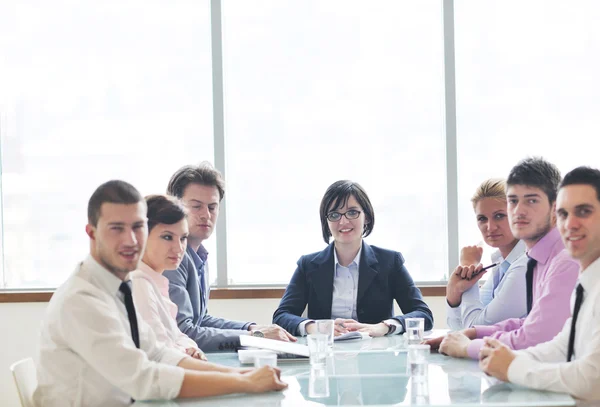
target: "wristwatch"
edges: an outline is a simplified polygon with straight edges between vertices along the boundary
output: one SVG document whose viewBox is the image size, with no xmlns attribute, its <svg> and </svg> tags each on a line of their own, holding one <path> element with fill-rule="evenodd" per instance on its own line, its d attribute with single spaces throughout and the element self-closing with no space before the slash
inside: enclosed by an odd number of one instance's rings
<svg viewBox="0 0 600 407">
<path fill-rule="evenodd" d="M 388 327 L 388 331 L 386 335 L 390 335 L 394 333 L 396 329 L 396 325 L 389 323 L 385 322 L 387 321 L 382 321 L 382 323 Z"/>
<path fill-rule="evenodd" d="M 256 330 L 254 331 L 252 331 L 251 336 L 263 338 L 265 337 L 264 333 L 260 332 L 262 331 Z"/>
</svg>

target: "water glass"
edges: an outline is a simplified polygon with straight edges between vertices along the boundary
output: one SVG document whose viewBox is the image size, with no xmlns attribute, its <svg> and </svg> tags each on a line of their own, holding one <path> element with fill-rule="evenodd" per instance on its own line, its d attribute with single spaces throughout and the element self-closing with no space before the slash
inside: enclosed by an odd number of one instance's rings
<svg viewBox="0 0 600 407">
<path fill-rule="evenodd" d="M 311 368 L 309 379 L 309 383 L 308 396 L 311 398 L 321 398 L 330 396 L 329 380 L 326 368 Z"/>
<path fill-rule="evenodd" d="M 427 378 L 428 370 L 428 364 L 427 359 L 430 352 L 430 345 L 408 345 L 408 372 L 413 379 L 413 381 L 425 380 Z"/>
<path fill-rule="evenodd" d="M 406 318 L 405 321 L 406 330 L 408 345 L 414 345 L 419 344 L 423 341 L 424 331 L 424 318 Z"/>
<path fill-rule="evenodd" d="M 430 404 L 428 384 L 428 380 L 415 380 L 411 380 L 411 405 L 426 405 Z"/>
<path fill-rule="evenodd" d="M 257 352 L 254 358 L 254 367 L 259 368 L 265 366 L 277 367 L 277 353 L 270 351 L 257 351 Z"/>
<path fill-rule="evenodd" d="M 326 365 L 326 359 L 329 352 L 328 347 L 328 336 L 325 334 L 316 333 L 307 335 L 307 340 L 309 349 L 310 361 L 311 366 L 318 367 L 320 366 L 323 367 Z"/>
<path fill-rule="evenodd" d="M 328 338 L 328 351 L 331 352 L 333 351 L 334 337 L 334 320 L 328 319 L 324 319 L 322 320 L 316 320 L 315 323 L 316 329 L 315 333 L 325 334 Z"/>
</svg>

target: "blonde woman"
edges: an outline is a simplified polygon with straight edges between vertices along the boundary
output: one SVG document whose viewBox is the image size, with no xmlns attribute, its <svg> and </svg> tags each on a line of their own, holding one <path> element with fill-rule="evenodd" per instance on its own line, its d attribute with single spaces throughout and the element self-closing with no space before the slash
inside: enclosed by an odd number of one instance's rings
<svg viewBox="0 0 600 407">
<path fill-rule="evenodd" d="M 498 265 L 488 271 L 482 269 L 481 259 L 483 249 L 478 246 L 468 246 L 461 249 L 460 263 L 450 276 L 447 286 L 447 322 L 449 327 L 455 330 L 468 328 L 474 325 L 491 325 L 510 318 L 521 318 L 527 315 L 526 273 L 527 261 L 524 243 L 513 236 L 508 221 L 506 191 L 505 181 L 501 179 L 490 179 L 483 182 L 477 189 L 471 200 L 474 210 L 478 227 L 486 244 L 498 249 L 492 256 L 492 262 Z M 480 289 L 477 283 L 487 273 L 487 280 Z"/>
<path fill-rule="evenodd" d="M 205 356 L 194 341 L 180 331 L 176 322 L 177 306 L 169 299 L 169 280 L 162 275 L 164 270 L 177 268 L 186 252 L 188 232 L 187 213 L 185 208 L 175 198 L 163 195 L 151 195 L 146 197 L 148 226 L 148 237 L 146 249 L 138 269 L 130 274 L 133 284 L 133 297 L 135 305 L 137 311 L 152 328 L 158 340 L 170 347 L 178 349 L 194 358 L 206 360 Z"/>
</svg>

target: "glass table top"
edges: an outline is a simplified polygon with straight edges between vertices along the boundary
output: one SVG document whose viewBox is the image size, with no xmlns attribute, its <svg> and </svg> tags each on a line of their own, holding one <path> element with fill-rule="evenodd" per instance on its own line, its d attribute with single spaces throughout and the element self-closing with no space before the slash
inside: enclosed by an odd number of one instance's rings
<svg viewBox="0 0 600 407">
<path fill-rule="evenodd" d="M 234 395 L 192 400 L 178 400 L 158 402 L 137 402 L 136 405 L 172 406 L 249 406 L 258 405 L 262 407 L 315 406 L 375 406 L 398 405 L 447 406 L 572 406 L 576 403 L 569 395 L 531 390 L 498 381 L 481 372 L 476 361 L 451 358 L 434 352 L 427 356 L 427 376 L 423 379 L 412 377 L 407 370 L 407 346 L 403 335 L 346 342 L 335 343 L 333 356 L 328 357 L 326 366 L 321 369 L 312 369 L 308 361 L 278 361 L 282 374 L 282 379 L 290 385 L 285 391 L 254 395 Z M 211 362 L 240 367 L 236 353 L 214 353 L 207 355 Z M 300 343 L 304 342 L 306 338 L 300 338 Z"/>
</svg>

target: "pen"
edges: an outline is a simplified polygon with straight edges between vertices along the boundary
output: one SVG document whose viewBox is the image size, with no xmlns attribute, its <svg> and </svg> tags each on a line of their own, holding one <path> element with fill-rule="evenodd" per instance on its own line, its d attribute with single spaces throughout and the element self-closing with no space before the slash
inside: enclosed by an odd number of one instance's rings
<svg viewBox="0 0 600 407">
<path fill-rule="evenodd" d="M 474 273 L 473 273 L 472 277 L 480 273 L 481 272 L 496 266 L 498 265 L 498 263 L 494 263 L 492 264 L 487 266 L 482 268 L 482 269 Z"/>
</svg>

